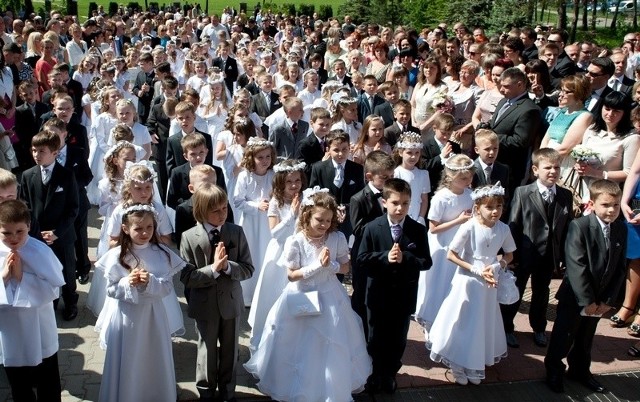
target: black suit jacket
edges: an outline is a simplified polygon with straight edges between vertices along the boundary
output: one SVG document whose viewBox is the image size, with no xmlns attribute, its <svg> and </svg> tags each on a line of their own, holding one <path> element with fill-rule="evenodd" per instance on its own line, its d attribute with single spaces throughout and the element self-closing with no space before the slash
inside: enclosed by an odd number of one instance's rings
<svg viewBox="0 0 640 402">
<path fill-rule="evenodd" d="M 318 140 L 315 134 L 312 133 L 301 140 L 297 149 L 294 159 L 302 160 L 306 163 L 305 171 L 308 181 L 310 181 L 312 166 L 315 163 L 321 161 L 325 154 L 325 150 L 322 144 Z"/>
<path fill-rule="evenodd" d="M 397 125 L 395 121 L 391 126 L 385 128 L 384 133 L 385 138 L 388 144 L 393 148 L 398 141 L 401 134 L 402 134 L 402 130 L 398 124 Z M 406 131 L 415 133 L 420 134 L 420 130 L 409 123 Z"/>
<path fill-rule="evenodd" d="M 141 124 L 145 124 L 149 114 L 150 110 L 151 103 L 154 97 L 154 90 L 155 72 L 153 71 L 148 75 L 143 71 L 139 71 L 132 89 L 131 92 L 137 96 L 143 85 L 146 83 L 150 86 L 150 90 L 141 97 L 139 97 L 138 108 L 138 114 L 141 120 Z"/>
<path fill-rule="evenodd" d="M 374 107 L 373 114 L 382 117 L 384 121 L 385 127 L 386 128 L 390 127 L 395 121 L 392 105 L 387 101 Z"/>
<path fill-rule="evenodd" d="M 491 180 L 487 181 L 483 170 L 478 158 L 474 162 L 475 171 L 474 176 L 472 182 L 472 187 L 475 188 L 486 185 L 491 185 L 495 184 L 499 182 L 504 186 L 508 184 L 510 175 L 509 166 L 496 161 L 492 166 L 490 179 Z M 509 199 L 508 193 L 505 194 L 505 199 Z"/>
<path fill-rule="evenodd" d="M 497 119 L 499 111 L 508 100 L 506 98 L 501 100 L 496 107 L 496 111 L 489 122 L 491 128 L 498 136 L 500 143 L 498 161 L 511 167 L 511 179 L 508 185 L 511 193 L 522 181 L 526 174 L 526 165 L 532 145 L 537 142 L 536 137 L 543 135 L 541 111 L 529 97 L 525 94 L 510 107 Z"/>
<path fill-rule="evenodd" d="M 21 169 L 27 169 L 35 165 L 30 151 L 32 138 L 39 132 L 40 126 L 40 118 L 49 111 L 48 107 L 42 102 L 36 101 L 34 108 L 35 110 L 35 117 L 26 103 L 24 103 L 16 108 L 16 121 L 14 131 L 20 140 L 18 144 L 14 144 L 14 148 L 20 164 Z"/>
<path fill-rule="evenodd" d="M 354 241 L 351 251 L 352 255 L 352 260 L 355 264 L 364 231 L 366 225 L 377 217 L 382 216 L 384 212 L 376 196 L 371 189 L 369 185 L 365 185 L 365 187 L 351 198 L 350 209 L 349 215 L 353 229 Z"/>
<path fill-rule="evenodd" d="M 549 220 L 545 203 L 535 181 L 528 185 L 519 187 L 515 190 L 510 212 L 509 225 L 517 247 L 516 257 L 520 265 L 539 269 L 556 269 L 564 259 L 564 247 L 569 223 L 573 218 L 573 197 L 570 191 L 560 186 L 556 186 L 556 194 L 553 205 L 553 220 Z M 544 257 L 550 257 L 554 267 L 540 267 Z M 553 255 L 548 255 L 549 250 Z"/>
<path fill-rule="evenodd" d="M 191 198 L 192 195 L 188 188 L 190 182 L 189 175 L 191 168 L 190 164 L 186 163 L 173 169 L 169 181 L 167 196 L 166 205 L 174 209 L 180 204 Z M 217 166 L 212 166 L 216 173 L 216 184 L 226 192 L 227 190 L 222 169 Z"/>
<path fill-rule="evenodd" d="M 66 141 L 67 145 L 75 146 L 82 149 L 84 151 L 85 159 L 88 159 L 89 155 L 89 144 L 87 132 L 86 127 L 75 120 L 71 119 L 67 126 L 67 131 L 68 133 Z"/>
<path fill-rule="evenodd" d="M 156 151 L 155 157 L 158 158 L 162 155 L 164 158 L 166 151 L 166 144 L 169 137 L 171 123 L 162 106 L 163 101 L 160 103 L 152 106 L 151 111 L 147 120 L 146 125 L 151 135 L 158 135 L 158 144 L 153 144 Z"/>
<path fill-rule="evenodd" d="M 636 81 L 627 77 L 626 75 L 623 75 L 622 82 L 620 87 L 617 91 L 624 93 L 627 97 L 631 99 L 632 97 L 632 93 L 633 87 Z"/>
<path fill-rule="evenodd" d="M 372 310 L 385 310 L 392 309 L 400 315 L 406 315 L 415 312 L 419 276 L 421 271 L 428 270 L 432 265 L 427 238 L 427 231 L 425 226 L 421 225 L 407 216 L 404 222 L 402 234 L 399 243 L 403 256 L 402 263 L 389 263 L 388 254 L 394 243 L 392 238 L 387 215 L 382 215 L 366 225 L 359 248 L 357 259 L 357 265 L 367 268 L 367 274 L 371 279 L 367 295 L 367 306 Z"/>
<path fill-rule="evenodd" d="M 251 105 L 250 112 L 254 112 L 260 116 L 263 121 L 270 115 L 282 106 L 281 102 L 279 100 L 279 96 L 274 92 L 270 92 L 270 104 L 267 104 L 262 92 L 260 92 L 252 96 L 252 101 Z"/>
<path fill-rule="evenodd" d="M 56 162 L 47 187 L 42 184 L 41 170 L 39 166 L 35 166 L 23 172 L 20 184 L 20 199 L 24 200 L 32 212 L 32 216 L 39 224 L 41 231 L 53 231 L 57 238 L 52 246 L 72 246 L 76 238 L 74 227 L 74 222 L 79 212 L 78 186 L 73 172 L 67 169 Z"/>
<path fill-rule="evenodd" d="M 239 72 L 237 62 L 233 57 L 227 57 L 226 63 L 220 56 L 214 59 L 212 64 L 220 69 L 224 74 L 224 80 L 228 90 L 233 95 L 233 86 L 234 82 L 238 80 Z"/>
<path fill-rule="evenodd" d="M 67 92 L 73 100 L 75 113 L 79 116 L 81 116 L 83 111 L 82 104 L 82 98 L 84 91 L 81 83 L 71 78 L 65 85 L 67 89 Z"/>
<path fill-rule="evenodd" d="M 603 106 L 603 101 L 605 97 L 613 91 L 609 86 L 605 86 L 602 92 L 596 102 L 594 106 L 589 105 L 589 109 L 592 114 L 593 114 L 594 118 L 601 115 L 601 113 Z M 586 101 L 589 102 L 589 99 Z"/>
<path fill-rule="evenodd" d="M 91 207 L 87 195 L 86 188 L 93 179 L 93 174 L 88 163 L 84 150 L 78 147 L 71 145 L 67 145 L 66 152 L 66 158 L 64 167 L 73 172 L 77 183 L 79 206 L 79 213 L 86 213 Z"/>
<path fill-rule="evenodd" d="M 333 183 L 335 176 L 335 170 L 332 159 L 328 159 L 325 161 L 319 162 L 313 165 L 309 187 L 318 186 L 322 188 L 328 188 L 338 203 L 348 205 L 353 195 L 354 195 L 364 187 L 364 173 L 363 166 L 347 159 L 345 164 L 343 185 L 338 189 Z"/>
<path fill-rule="evenodd" d="M 182 136 L 182 132 L 169 137 L 167 141 L 166 162 L 167 176 L 171 178 L 171 170 L 188 162 L 183 155 L 183 150 L 180 143 Z M 213 157 L 212 157 L 214 150 L 212 144 L 212 140 L 209 134 L 195 130 L 195 133 L 198 133 L 204 136 L 208 152 L 204 163 L 212 166 Z"/>
<path fill-rule="evenodd" d="M 607 253 L 602 229 L 594 213 L 578 218 L 569 223 L 567 238 L 565 245 L 566 272 L 565 277 L 556 295 L 556 299 L 577 303 L 581 308 L 593 303 L 602 303 L 615 307 L 620 306 L 624 297 L 626 270 L 627 227 L 622 220 L 617 220 L 610 224 L 610 246 Z"/>
<path fill-rule="evenodd" d="M 563 49 L 562 52 L 559 56 L 556 64 L 550 71 L 551 80 L 552 84 L 555 88 L 559 88 L 559 84 L 561 79 L 568 76 L 575 75 L 578 69 L 576 65 L 569 57 Z"/>
<path fill-rule="evenodd" d="M 430 194 L 432 196 L 440 181 L 444 167 L 442 163 L 440 148 L 434 138 L 429 138 L 425 143 L 422 149 L 420 167 L 424 169 L 428 170 L 432 190 Z M 460 145 L 454 142 L 450 142 L 452 145 L 452 151 L 455 155 L 461 153 L 461 149 Z"/>
<path fill-rule="evenodd" d="M 386 102 L 383 98 L 376 94 L 373 99 L 373 109 L 371 109 L 366 93 L 363 93 L 357 97 L 358 121 L 363 124 L 365 118 L 370 115 L 373 114 L 376 107 Z"/>
</svg>

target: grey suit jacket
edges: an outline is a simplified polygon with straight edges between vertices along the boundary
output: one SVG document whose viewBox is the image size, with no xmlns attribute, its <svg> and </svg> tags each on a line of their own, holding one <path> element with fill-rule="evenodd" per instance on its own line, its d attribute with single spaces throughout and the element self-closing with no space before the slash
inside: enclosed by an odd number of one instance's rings
<svg viewBox="0 0 640 402">
<path fill-rule="evenodd" d="M 244 305 L 240 281 L 250 278 L 254 271 L 248 244 L 242 228 L 234 224 L 226 223 L 221 227 L 220 235 L 226 249 L 230 271 L 229 275 L 223 273 L 215 279 L 211 265 L 213 261 L 213 252 L 209 237 L 203 225 L 200 223 L 183 233 L 180 246 L 181 256 L 189 263 L 181 272 L 181 280 L 190 291 L 190 297 L 188 305 L 188 316 L 197 320 L 234 319 L 240 316 Z"/>
<path fill-rule="evenodd" d="M 302 120 L 298 120 L 296 133 L 293 133 L 291 128 L 286 120 L 269 128 L 269 141 L 273 142 L 278 159 L 293 159 L 295 156 L 302 140 L 306 137 L 309 130 L 309 124 Z"/>
</svg>

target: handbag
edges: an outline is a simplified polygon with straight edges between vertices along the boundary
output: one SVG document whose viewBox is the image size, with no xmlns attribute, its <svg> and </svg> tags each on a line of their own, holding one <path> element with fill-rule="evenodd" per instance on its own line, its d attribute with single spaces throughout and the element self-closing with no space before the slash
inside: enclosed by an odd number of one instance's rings
<svg viewBox="0 0 640 402">
<path fill-rule="evenodd" d="M 519 291 L 516 285 L 516 278 L 510 270 L 504 270 L 500 269 L 498 274 L 497 295 L 497 300 L 499 304 L 508 305 L 516 303 L 520 299 Z"/>
<path fill-rule="evenodd" d="M 321 308 L 318 291 L 311 291 L 303 292 L 296 292 L 288 293 L 286 301 L 288 309 L 290 314 L 297 317 L 312 316 L 321 315 Z"/>
<path fill-rule="evenodd" d="M 562 178 L 559 184 L 563 187 L 568 189 L 572 194 L 573 213 L 574 217 L 578 217 L 583 216 L 584 211 L 586 206 L 583 202 L 583 180 L 582 178 L 573 167 L 566 178 Z"/>
</svg>

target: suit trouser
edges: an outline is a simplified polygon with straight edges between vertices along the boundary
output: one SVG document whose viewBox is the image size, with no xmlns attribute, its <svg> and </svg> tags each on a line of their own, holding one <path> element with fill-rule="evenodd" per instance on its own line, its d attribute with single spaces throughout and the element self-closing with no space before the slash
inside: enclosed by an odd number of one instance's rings
<svg viewBox="0 0 640 402">
<path fill-rule="evenodd" d="M 407 338 L 410 322 L 410 313 L 406 314 L 390 306 L 378 310 L 374 308 L 370 310 L 370 321 L 368 351 L 372 358 L 373 364 L 373 375 L 383 377 L 394 377 L 402 366 L 401 360 L 405 350 L 407 342 Z"/>
<path fill-rule="evenodd" d="M 166 165 L 166 140 L 160 139 L 161 142 L 154 144 L 153 149 L 153 154 L 156 165 L 156 171 L 158 172 L 159 178 L 157 182 L 159 194 L 162 201 L 163 205 L 166 204 L 167 189 L 167 185 L 169 178 Z"/>
<path fill-rule="evenodd" d="M 236 382 L 236 371 L 238 360 L 239 318 L 224 319 L 219 316 L 208 320 L 196 320 L 196 329 L 198 333 L 196 371 L 196 386 L 201 398 L 213 398 L 218 387 L 220 400 L 227 400 L 234 397 Z M 219 340 L 220 346 L 219 351 L 217 344 Z"/>
<path fill-rule="evenodd" d="M 599 319 L 598 317 L 584 317 L 580 315 L 581 308 L 574 299 L 569 300 L 561 299 L 558 304 L 557 313 L 548 347 L 547 353 L 544 361 L 548 374 L 562 375 L 565 367 L 561 360 L 566 356 L 570 370 L 578 376 L 584 376 L 590 372 L 591 352 L 594 337 Z"/>
<path fill-rule="evenodd" d="M 74 228 L 76 235 L 76 239 L 74 245 L 76 266 L 75 268 L 78 276 L 89 274 L 91 267 L 91 263 L 88 254 L 88 211 L 80 211 L 74 222 Z"/>
<path fill-rule="evenodd" d="M 520 296 L 518 302 L 510 305 L 500 305 L 503 321 L 504 328 L 506 333 L 514 332 L 514 318 L 518 311 L 521 304 L 523 295 L 526 289 L 527 282 L 531 277 L 531 299 L 529 311 L 529 322 L 534 332 L 544 332 L 547 324 L 546 314 L 549 302 L 549 298 L 550 292 L 549 288 L 553 273 L 553 265 L 549 258 L 544 258 L 537 264 L 522 264 L 515 270 L 516 282 Z M 532 270 L 532 265 L 536 266 Z"/>
<path fill-rule="evenodd" d="M 368 277 L 366 272 L 366 268 L 355 263 L 356 259 L 354 254 L 357 254 L 357 249 L 354 253 L 352 249 L 352 284 L 353 292 L 351 298 L 351 304 L 352 308 L 361 318 L 364 330 L 365 340 L 368 340 L 368 329 L 369 324 L 368 315 L 368 310 L 366 304 L 366 294 L 368 281 Z"/>
<path fill-rule="evenodd" d="M 65 307 L 76 305 L 79 297 L 76 291 L 77 287 L 76 280 L 76 269 L 74 244 L 67 244 L 55 245 L 55 242 L 51 249 L 59 260 L 63 268 L 63 276 L 66 284 L 62 286 L 62 297 L 65 303 Z"/>
<path fill-rule="evenodd" d="M 12 397 L 15 402 L 56 402 L 61 401 L 61 389 L 57 352 L 46 358 L 37 366 L 9 367 L 5 367 L 6 374 L 11 388 Z M 37 398 L 34 393 L 33 388 L 35 387 L 37 391 Z M 40 345 L 35 346 L 40 347 Z"/>
</svg>

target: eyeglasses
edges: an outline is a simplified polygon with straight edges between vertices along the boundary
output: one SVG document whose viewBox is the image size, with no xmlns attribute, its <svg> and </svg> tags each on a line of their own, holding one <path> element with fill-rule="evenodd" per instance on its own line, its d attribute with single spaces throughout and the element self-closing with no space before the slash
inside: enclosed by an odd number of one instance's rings
<svg viewBox="0 0 640 402">
<path fill-rule="evenodd" d="M 606 73 L 596 73 L 586 70 L 588 71 L 584 74 L 591 77 L 598 77 L 606 75 Z"/>
<path fill-rule="evenodd" d="M 478 54 L 477 52 L 469 52 L 469 55 L 474 56 Z"/>
<path fill-rule="evenodd" d="M 569 95 L 574 93 L 574 91 L 569 90 L 565 89 L 561 89 L 559 92 L 560 95 Z"/>
<path fill-rule="evenodd" d="M 555 43 L 559 43 L 560 41 L 553 40 L 547 39 L 548 44 L 549 43 L 553 43 L 551 44 Z"/>
</svg>

